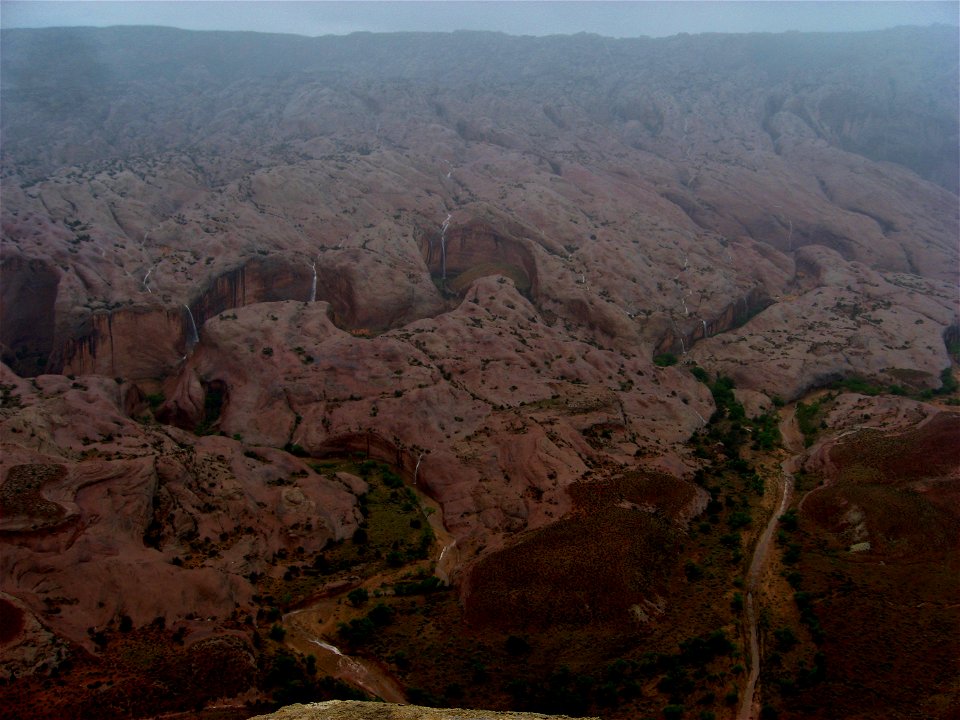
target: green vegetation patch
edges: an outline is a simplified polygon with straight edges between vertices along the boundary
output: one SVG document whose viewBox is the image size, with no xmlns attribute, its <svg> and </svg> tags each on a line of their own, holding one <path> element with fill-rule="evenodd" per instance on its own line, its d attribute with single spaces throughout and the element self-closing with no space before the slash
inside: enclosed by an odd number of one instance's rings
<svg viewBox="0 0 960 720">
<path fill-rule="evenodd" d="M 816 400 L 808 404 L 801 401 L 797 403 L 796 407 L 795 416 L 798 427 L 803 435 L 805 447 L 810 447 L 815 440 L 821 429 L 825 429 L 826 425 L 823 419 L 824 413 L 824 400 Z"/>
<path fill-rule="evenodd" d="M 654 356 L 653 361 L 656 366 L 661 367 L 665 367 L 674 365 L 679 361 L 675 354 L 667 352 Z"/>
<path fill-rule="evenodd" d="M 264 605 L 276 604 L 287 607 L 308 596 L 333 577 L 351 575 L 367 578 L 391 568 L 399 568 L 423 562 L 429 558 L 435 537 L 414 490 L 405 486 L 403 479 L 387 465 L 369 460 L 360 462 L 315 462 L 310 465 L 315 471 L 323 473 L 342 471 L 360 475 L 368 484 L 368 492 L 358 497 L 358 505 L 363 518 L 352 538 L 331 543 L 322 551 L 311 558 L 298 551 L 275 558 L 275 562 L 285 562 L 287 568 L 282 580 L 258 577 L 259 597 Z M 356 605 L 363 605 L 359 594 L 349 600 Z"/>
</svg>

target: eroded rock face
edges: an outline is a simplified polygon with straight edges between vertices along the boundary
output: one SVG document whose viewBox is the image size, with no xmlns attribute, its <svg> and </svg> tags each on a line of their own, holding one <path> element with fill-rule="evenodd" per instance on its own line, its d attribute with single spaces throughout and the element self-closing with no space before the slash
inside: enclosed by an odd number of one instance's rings
<svg viewBox="0 0 960 720">
<path fill-rule="evenodd" d="M 902 273 L 880 274 L 858 263 L 845 264 L 835 253 L 825 248 L 806 248 L 797 255 L 796 294 L 775 303 L 740 328 L 697 345 L 691 353 L 691 357 L 732 377 L 740 386 L 793 400 L 812 388 L 855 374 L 875 378 L 885 383 L 919 389 L 940 387 L 940 371 L 950 363 L 943 337 L 944 330 L 952 324 L 956 309 L 953 290 L 942 284 Z"/>
<path fill-rule="evenodd" d="M 199 438 L 170 427 L 141 425 L 126 416 L 120 400 L 122 388 L 113 380 L 90 375 L 74 383 L 61 376 L 43 375 L 30 384 L 18 380 L 4 367 L 3 384 L 15 387 L 19 411 L 4 409 L 0 427 L 4 440 L 0 487 L 2 554 L 2 588 L 27 619 L 3 641 L 21 647 L 36 647 L 35 616 L 57 636 L 91 648 L 88 628 L 101 628 L 124 614 L 138 627 L 162 618 L 171 622 L 217 618 L 216 628 L 230 617 L 236 607 L 249 607 L 251 588 L 246 575 L 264 571 L 267 557 L 301 547 L 313 553 L 331 541 L 351 536 L 357 525 L 356 496 L 340 481 L 320 475 L 285 452 L 266 448 L 251 449 L 236 440 L 214 436 Z M 4 655 L 4 663 L 16 661 L 19 669 L 28 657 L 19 651 Z"/>
<path fill-rule="evenodd" d="M 537 270 L 532 250 L 526 245 L 531 241 L 515 236 L 522 232 L 522 228 L 512 228 L 498 231 L 482 222 L 471 220 L 466 225 L 454 224 L 452 214 L 449 220 L 445 220 L 438 237 L 430 238 L 423 250 L 425 263 L 434 277 L 439 276 L 444 285 L 455 292 L 464 292 L 479 276 L 500 275 L 511 278 L 518 289 L 527 294 L 538 295 Z"/>
<path fill-rule="evenodd" d="M 193 319 L 199 329 L 211 317 L 228 310 L 255 303 L 298 299 L 305 302 L 312 300 L 310 268 L 295 267 L 281 260 L 259 260 L 253 259 L 234 270 L 219 276 L 189 305 Z"/>
<path fill-rule="evenodd" d="M 184 326 L 189 326 L 189 320 L 184 318 L 184 310 L 138 308 L 133 310 L 123 310 L 93 314 L 84 322 L 78 338 L 65 340 L 50 356 L 51 369 L 60 369 L 64 374 L 97 375 L 137 379 L 162 377 L 172 371 L 185 352 L 191 337 L 183 331 Z"/>
<path fill-rule="evenodd" d="M 247 307 L 207 322 L 203 341 L 168 386 L 166 411 L 190 428 L 202 420 L 204 383 L 220 382 L 229 392 L 216 424 L 226 434 L 241 433 L 247 441 L 273 446 L 296 445 L 315 455 L 367 449 L 411 474 L 423 452 L 417 481 L 443 505 L 447 525 L 469 544 L 496 546 L 501 533 L 539 526 L 561 516 L 568 504 L 564 488 L 590 470 L 610 463 L 631 464 L 644 455 L 672 457 L 671 446 L 704 422 L 713 406 L 705 387 L 678 368 L 655 368 L 647 358 L 625 355 L 572 339 L 558 326 L 550 327 L 534 306 L 505 277 L 478 278 L 454 311 L 370 338 L 356 337 L 334 326 L 325 303 L 271 303 Z M 677 397 L 677 406 L 663 397 Z"/>
<path fill-rule="evenodd" d="M 59 278 L 57 272 L 40 259 L 28 260 L 20 256 L 5 252 L 0 267 L 0 314 L 3 318 L 0 340 L 2 347 L 3 361 L 23 375 L 32 375 L 43 370 L 52 351 L 54 339 L 54 306 Z"/>
</svg>

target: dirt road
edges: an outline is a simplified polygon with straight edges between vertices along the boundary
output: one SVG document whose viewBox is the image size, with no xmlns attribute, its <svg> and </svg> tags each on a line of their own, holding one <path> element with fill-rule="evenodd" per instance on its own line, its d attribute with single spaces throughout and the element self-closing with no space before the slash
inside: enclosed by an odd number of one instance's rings
<svg viewBox="0 0 960 720">
<path fill-rule="evenodd" d="M 759 705 L 755 701 L 756 689 L 760 672 L 760 658 L 757 620 L 756 601 L 771 543 L 780 517 L 786 510 L 789 504 L 794 484 L 793 470 L 795 470 L 798 453 L 803 453 L 803 444 L 801 435 L 795 421 L 795 403 L 781 411 L 780 429 L 784 447 L 792 454 L 781 463 L 778 490 L 780 497 L 779 501 L 756 545 L 746 579 L 746 613 L 748 626 L 751 667 L 738 716 L 738 720 L 754 720 L 759 717 Z"/>
</svg>

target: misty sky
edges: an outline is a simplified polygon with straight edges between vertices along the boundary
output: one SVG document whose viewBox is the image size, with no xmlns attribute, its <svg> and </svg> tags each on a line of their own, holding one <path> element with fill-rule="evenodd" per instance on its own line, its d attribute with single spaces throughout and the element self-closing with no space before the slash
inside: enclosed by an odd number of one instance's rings
<svg viewBox="0 0 960 720">
<path fill-rule="evenodd" d="M 960 2 L 557 2 L 545 0 L 526 2 L 394 1 L 304 2 L 168 1 L 93 1 L 1 0 L 0 5 L 0 27 L 159 25 L 199 30 L 248 30 L 308 35 L 345 34 L 353 32 L 491 30 L 520 35 L 570 34 L 584 31 L 614 37 L 665 36 L 679 33 L 726 32 L 848 31 L 880 29 L 900 25 L 960 24 Z"/>
</svg>

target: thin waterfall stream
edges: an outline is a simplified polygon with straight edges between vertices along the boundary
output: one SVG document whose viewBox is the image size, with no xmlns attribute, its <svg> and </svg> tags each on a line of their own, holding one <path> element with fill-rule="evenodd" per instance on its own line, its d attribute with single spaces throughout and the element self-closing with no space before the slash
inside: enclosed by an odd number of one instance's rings
<svg viewBox="0 0 960 720">
<path fill-rule="evenodd" d="M 190 327 L 191 333 L 187 343 L 188 350 L 190 349 L 199 342 L 199 338 L 197 326 L 191 309 L 186 303 L 182 306 L 186 309 L 190 323 Z"/>
<path fill-rule="evenodd" d="M 445 252 L 446 234 L 448 228 L 452 217 L 452 215 L 448 214 L 441 227 L 441 235 L 440 239 L 441 243 L 441 263 L 442 279 L 446 281 L 446 256 Z"/>
</svg>

